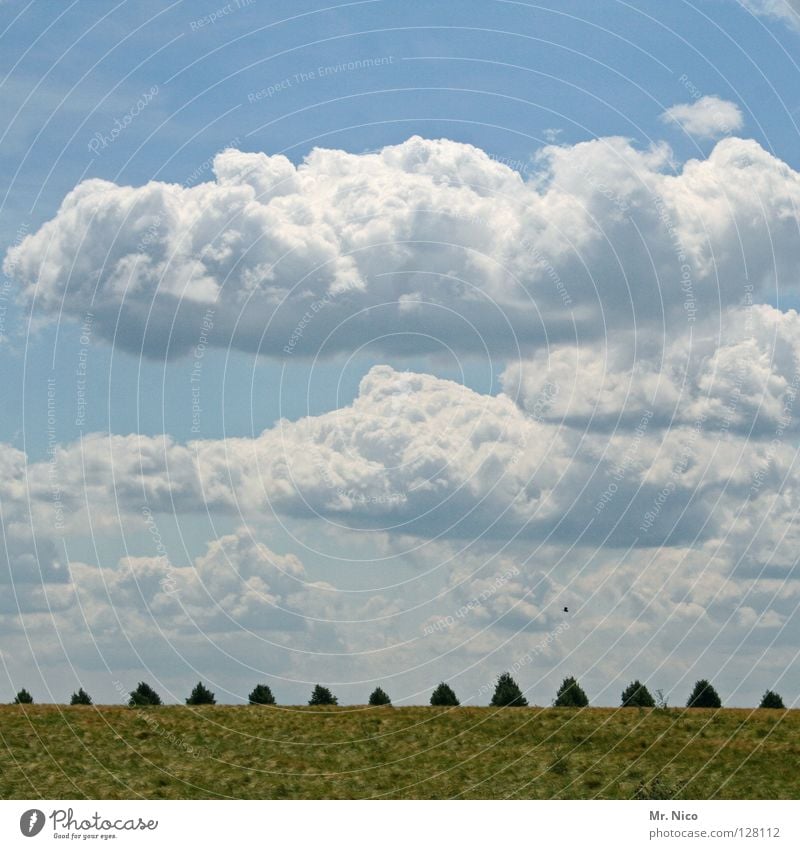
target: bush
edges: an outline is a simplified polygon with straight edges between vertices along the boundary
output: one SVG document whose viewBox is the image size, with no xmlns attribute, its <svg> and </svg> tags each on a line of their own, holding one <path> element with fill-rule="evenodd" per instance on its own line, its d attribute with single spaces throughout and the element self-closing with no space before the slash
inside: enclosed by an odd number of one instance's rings
<svg viewBox="0 0 800 849">
<path fill-rule="evenodd" d="M 681 789 L 679 785 L 675 782 L 662 775 L 658 775 L 647 781 L 640 781 L 634 793 L 634 799 L 641 800 L 666 800 L 673 799 L 677 796 Z"/>
<path fill-rule="evenodd" d="M 570 767 L 569 753 L 559 748 L 556 748 L 547 767 L 548 771 L 558 775 L 564 775 L 568 772 Z"/>
<path fill-rule="evenodd" d="M 185 700 L 187 705 L 212 705 L 216 703 L 215 700 L 214 693 L 204 686 L 202 682 L 198 682 L 192 691 L 189 697 Z"/>
<path fill-rule="evenodd" d="M 494 707 L 514 706 L 525 707 L 528 703 L 521 690 L 515 681 L 509 673 L 506 672 L 501 674 L 498 678 L 496 686 L 490 705 Z"/>
<path fill-rule="evenodd" d="M 554 703 L 554 707 L 586 707 L 589 703 L 587 696 L 574 677 L 568 677 L 564 679 L 557 693 Z"/>
<path fill-rule="evenodd" d="M 654 708 L 656 705 L 655 701 L 646 686 L 640 683 L 638 679 L 633 682 L 622 692 L 621 703 L 621 707 L 631 707 Z"/>
<path fill-rule="evenodd" d="M 248 700 L 250 705 L 274 705 L 276 702 L 271 690 L 269 686 L 265 684 L 257 684 L 249 695 Z"/>
<path fill-rule="evenodd" d="M 695 683 L 694 689 L 687 702 L 687 708 L 721 708 L 721 701 L 719 695 L 707 679 L 701 679 Z"/>
<path fill-rule="evenodd" d="M 27 690 L 23 688 L 17 694 L 14 700 L 13 704 L 33 704 L 33 699 L 31 695 Z"/>
<path fill-rule="evenodd" d="M 784 710 L 785 706 L 780 695 L 771 690 L 767 690 L 762 698 L 759 707 L 763 709 L 779 709 Z"/>
<path fill-rule="evenodd" d="M 430 698 L 430 704 L 433 706 L 458 706 L 460 703 L 454 692 L 450 686 L 442 681 L 434 690 Z"/>
<path fill-rule="evenodd" d="M 391 706 L 391 701 L 387 693 L 380 687 L 377 687 L 371 694 L 369 698 L 368 704 L 374 706 L 383 706 L 387 705 Z"/>
<path fill-rule="evenodd" d="M 129 706 L 157 706 L 162 704 L 160 697 L 149 685 L 144 682 L 140 682 L 135 690 L 130 692 Z"/>
<path fill-rule="evenodd" d="M 81 687 L 78 692 L 72 694 L 70 701 L 70 705 L 92 705 L 92 700 L 88 693 Z"/>
<path fill-rule="evenodd" d="M 311 698 L 308 703 L 310 706 L 329 705 L 338 705 L 338 699 L 331 692 L 328 688 L 317 684 L 313 690 Z"/>
</svg>

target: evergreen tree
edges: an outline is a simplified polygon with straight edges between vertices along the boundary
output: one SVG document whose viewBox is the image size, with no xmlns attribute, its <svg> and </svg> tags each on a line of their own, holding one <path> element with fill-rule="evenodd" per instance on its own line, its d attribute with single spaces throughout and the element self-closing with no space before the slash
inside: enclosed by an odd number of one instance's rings
<svg viewBox="0 0 800 849">
<path fill-rule="evenodd" d="M 189 697 L 185 700 L 187 705 L 211 705 L 215 704 L 215 700 L 214 693 L 204 686 L 202 682 L 198 682 L 192 691 Z"/>
<path fill-rule="evenodd" d="M 23 688 L 17 694 L 14 700 L 13 704 L 33 704 L 33 699 L 31 695 L 27 690 Z"/>
<path fill-rule="evenodd" d="M 640 683 L 638 679 L 633 682 L 622 692 L 621 703 L 621 707 L 643 707 L 652 708 L 656 706 L 655 701 L 646 686 Z"/>
<path fill-rule="evenodd" d="M 762 698 L 759 707 L 763 709 L 779 709 L 784 710 L 785 706 L 780 695 L 773 691 L 767 690 Z"/>
<path fill-rule="evenodd" d="M 391 706 L 391 701 L 387 693 L 380 687 L 377 687 L 371 694 L 369 698 L 368 704 L 374 706 L 382 706 L 387 705 Z"/>
<path fill-rule="evenodd" d="M 707 679 L 701 679 L 695 683 L 694 689 L 687 702 L 687 707 L 692 708 L 721 708 L 721 703 L 720 698 L 716 691 Z"/>
<path fill-rule="evenodd" d="M 558 691 L 554 704 L 555 707 L 586 707 L 589 703 L 587 696 L 574 677 L 568 677 L 564 679 Z"/>
<path fill-rule="evenodd" d="M 331 705 L 338 705 L 338 699 L 331 692 L 328 688 L 317 684 L 313 690 L 311 698 L 308 703 L 310 706 Z"/>
<path fill-rule="evenodd" d="M 274 705 L 276 702 L 271 690 L 269 686 L 265 684 L 257 684 L 249 696 L 249 704 L 254 705 Z"/>
<path fill-rule="evenodd" d="M 523 707 L 528 705 L 527 701 L 518 685 L 508 672 L 504 672 L 498 678 L 495 690 L 490 705 L 494 707 L 513 706 Z"/>
<path fill-rule="evenodd" d="M 430 698 L 430 704 L 433 706 L 458 706 L 460 703 L 454 692 L 450 686 L 442 681 L 434 690 Z"/>
<path fill-rule="evenodd" d="M 162 704 L 161 698 L 146 682 L 140 682 L 135 690 L 130 692 L 129 706 L 157 706 Z"/>
<path fill-rule="evenodd" d="M 79 688 L 79 691 L 71 695 L 70 705 L 92 705 L 92 700 L 88 693 L 83 688 Z"/>
</svg>

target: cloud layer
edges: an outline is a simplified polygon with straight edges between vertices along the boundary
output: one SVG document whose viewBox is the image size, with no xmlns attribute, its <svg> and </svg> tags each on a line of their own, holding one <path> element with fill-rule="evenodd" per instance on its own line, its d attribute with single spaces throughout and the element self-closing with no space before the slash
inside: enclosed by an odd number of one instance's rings
<svg viewBox="0 0 800 849">
<path fill-rule="evenodd" d="M 686 378 L 678 379 L 686 351 L 670 348 L 663 405 L 651 401 L 646 371 L 633 371 L 634 394 L 622 388 L 623 370 L 606 377 L 553 352 L 554 370 L 530 363 L 519 398 L 481 395 L 451 381 L 378 365 L 365 376 L 354 403 L 328 414 L 280 423 L 253 439 L 201 440 L 183 445 L 167 437 L 92 435 L 57 450 L 52 460 L 32 462 L 9 448 L 0 496 L 17 504 L 19 522 L 6 528 L 21 552 L 32 536 L 58 550 L 53 518 L 61 516 L 64 537 L 124 534 L 133 550 L 116 562 L 71 562 L 68 570 L 39 574 L 36 564 L 13 560 L 15 597 L 0 613 L 0 624 L 17 669 L 33 640 L 49 680 L 58 681 L 65 661 L 92 669 L 98 654 L 111 668 L 140 670 L 183 688 L 210 668 L 226 670 L 224 699 L 241 699 L 265 669 L 283 698 L 301 699 L 308 680 L 352 682 L 338 690 L 344 699 L 363 700 L 367 685 L 391 677 L 392 691 L 420 703 L 433 683 L 458 671 L 459 692 L 484 703 L 497 669 L 510 668 L 537 693 L 554 691 L 558 676 L 579 670 L 594 698 L 613 703 L 628 671 L 688 689 L 696 665 L 719 668 L 736 652 L 734 679 L 757 671 L 772 684 L 792 664 L 792 627 L 799 603 L 796 560 L 800 506 L 793 406 L 789 400 L 797 316 L 755 306 L 723 343 L 703 339 Z M 206 514 L 238 524 L 183 565 L 136 542 L 150 524 Z M 332 538 L 346 551 L 367 550 L 361 567 L 375 576 L 369 591 L 337 591 L 342 566 L 332 554 Z M 304 554 L 280 553 L 270 539 L 289 526 L 300 528 Z M 755 364 L 739 391 L 724 367 L 729 357 Z M 387 558 L 406 577 L 400 590 Z M 313 579 L 303 560 L 319 560 Z M 60 513 L 55 513 L 53 482 L 58 486 Z M 580 617 L 565 622 L 563 604 Z"/>
<path fill-rule="evenodd" d="M 538 172 L 527 180 L 469 145 L 415 139 L 370 155 L 317 149 L 298 167 L 282 157 L 228 150 L 215 159 L 215 181 L 191 189 L 156 182 L 137 189 L 94 180 L 81 184 L 67 197 L 55 218 L 10 251 L 5 264 L 39 319 L 92 314 L 92 330 L 126 349 L 160 357 L 184 354 L 201 340 L 285 358 L 348 353 L 372 339 L 373 353 L 418 354 L 447 345 L 457 358 L 481 350 L 503 359 L 501 393 L 485 396 L 451 380 L 382 364 L 368 370 L 353 402 L 331 412 L 276 424 L 256 436 L 181 442 L 166 434 L 90 434 L 35 461 L 4 445 L 0 486 L 4 535 L 0 582 L 13 586 L 0 616 L 20 664 L 32 639 L 39 659 L 58 670 L 65 658 L 92 668 L 98 649 L 104 661 L 123 667 L 192 670 L 234 663 L 243 680 L 266 668 L 288 680 L 377 680 L 394 668 L 410 698 L 457 667 L 476 693 L 505 664 L 548 684 L 577 656 L 595 688 L 616 679 L 632 656 L 678 682 L 709 652 L 717 669 L 744 638 L 743 675 L 770 646 L 769 671 L 777 677 L 792 663 L 791 628 L 799 606 L 796 561 L 800 499 L 796 447 L 800 317 L 762 302 L 797 284 L 799 175 L 753 142 L 727 137 L 708 156 L 677 167 L 663 144 L 642 150 L 619 137 L 541 151 Z M 226 526 L 178 564 L 140 544 L 152 518 L 181 525 L 201 518 Z M 125 556 L 70 558 L 68 548 L 79 538 L 123 538 Z M 368 589 L 339 590 L 356 552 Z M 581 612 L 581 627 L 561 628 L 564 604 Z"/>
</svg>

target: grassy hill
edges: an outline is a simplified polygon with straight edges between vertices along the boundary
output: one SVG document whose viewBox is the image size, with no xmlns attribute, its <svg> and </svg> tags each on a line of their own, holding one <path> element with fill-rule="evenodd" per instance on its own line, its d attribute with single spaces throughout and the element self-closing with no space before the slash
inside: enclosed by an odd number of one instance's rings
<svg viewBox="0 0 800 849">
<path fill-rule="evenodd" d="M 399 708 L 175 707 L 146 708 L 35 706 L 0 706 L 1 798 L 537 798 L 773 798 L 800 799 L 800 711 L 584 709 Z"/>
</svg>

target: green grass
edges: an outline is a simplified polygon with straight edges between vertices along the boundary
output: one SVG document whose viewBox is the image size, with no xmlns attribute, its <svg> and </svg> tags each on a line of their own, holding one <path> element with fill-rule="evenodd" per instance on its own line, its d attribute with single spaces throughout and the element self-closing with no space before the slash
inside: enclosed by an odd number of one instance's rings
<svg viewBox="0 0 800 849">
<path fill-rule="evenodd" d="M 182 707 L 132 708 L 126 707 L 0 706 L 0 798 L 456 798 L 800 798 L 800 711 L 585 709 L 398 708 Z"/>
</svg>

